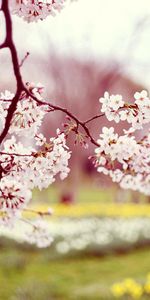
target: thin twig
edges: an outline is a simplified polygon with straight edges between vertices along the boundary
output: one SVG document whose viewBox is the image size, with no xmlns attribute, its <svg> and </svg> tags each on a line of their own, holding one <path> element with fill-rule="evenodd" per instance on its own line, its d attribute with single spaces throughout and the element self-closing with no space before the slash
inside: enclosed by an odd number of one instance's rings
<svg viewBox="0 0 150 300">
<path fill-rule="evenodd" d="M 83 123 L 85 124 L 85 125 L 90 122 L 98 118 L 105 116 L 104 112 L 103 114 L 100 114 L 92 117 Z"/>
<path fill-rule="evenodd" d="M 28 57 L 30 54 L 31 53 L 27 52 L 24 57 L 21 61 L 19 65 L 20 69 L 22 67 L 25 61 Z"/>
</svg>

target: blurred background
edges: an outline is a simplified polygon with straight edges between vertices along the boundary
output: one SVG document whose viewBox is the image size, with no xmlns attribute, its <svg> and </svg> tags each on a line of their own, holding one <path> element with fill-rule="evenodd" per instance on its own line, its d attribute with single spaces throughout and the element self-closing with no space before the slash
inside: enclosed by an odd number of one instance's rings
<svg viewBox="0 0 150 300">
<path fill-rule="evenodd" d="M 81 300 L 114 299 L 118 297 L 122 299 L 150 299 L 150 245 L 150 198 L 134 192 L 121 190 L 106 177 L 97 173 L 88 157 L 94 153 L 94 147 L 90 145 L 87 150 L 78 145 L 74 145 L 74 134 L 68 138 L 68 144 L 72 152 L 72 157 L 70 162 L 71 172 L 67 180 L 63 182 L 58 181 L 50 188 L 41 192 L 35 190 L 31 206 L 42 211 L 51 206 L 54 210 L 54 214 L 49 221 L 52 235 L 54 239 L 52 246 L 44 250 L 40 250 L 21 241 L 21 234 L 19 224 L 12 232 L 1 229 L 0 250 L 0 299 L 22 300 L 26 299 L 47 300 L 68 300 L 77 299 Z M 114 94 L 122 94 L 126 101 L 132 101 L 134 93 L 143 89 L 149 90 L 150 72 L 150 5 L 148 0 L 139 1 L 79 0 L 69 4 L 56 18 L 50 17 L 42 22 L 27 24 L 17 17 L 13 15 L 14 33 L 14 39 L 17 46 L 20 62 L 29 51 L 29 56 L 25 61 L 22 68 L 23 79 L 27 82 L 41 82 L 45 87 L 45 96 L 53 102 L 68 109 L 82 120 L 86 120 L 96 114 L 100 113 L 99 99 L 107 91 Z M 12 70 L 11 61 L 7 50 L 2 50 L 0 54 L 1 78 L 1 91 L 6 89 L 13 92 L 15 87 Z M 43 132 L 47 137 L 55 135 L 56 128 L 62 128 L 65 121 L 65 115 L 54 111 L 47 117 L 43 125 Z M 115 126 L 120 134 L 125 125 L 117 125 L 102 118 L 90 123 L 89 128 L 96 140 L 100 134 L 102 126 Z M 0 41 L 4 39 L 5 29 L 2 24 Z"/>
</svg>

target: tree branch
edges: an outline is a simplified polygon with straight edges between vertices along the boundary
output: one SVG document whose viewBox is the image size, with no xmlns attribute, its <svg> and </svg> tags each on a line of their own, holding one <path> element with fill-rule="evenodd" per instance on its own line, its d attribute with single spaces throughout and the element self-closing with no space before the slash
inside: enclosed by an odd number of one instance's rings
<svg viewBox="0 0 150 300">
<path fill-rule="evenodd" d="M 10 13 L 9 8 L 8 0 L 2 0 L 2 5 L 1 10 L 3 11 L 5 19 L 6 27 L 6 34 L 5 41 L 0 45 L 0 49 L 7 48 L 10 50 L 12 61 L 14 73 L 16 80 L 17 90 L 16 88 L 16 93 L 8 109 L 8 112 L 6 118 L 5 126 L 0 136 L 0 145 L 8 133 L 12 118 L 17 106 L 17 104 L 23 88 L 23 83 L 21 75 L 19 66 L 19 62 L 16 48 L 13 41 L 12 30 L 12 22 Z"/>
<path fill-rule="evenodd" d="M 13 41 L 12 25 L 12 21 L 9 9 L 9 3 L 8 5 L 9 0 L 2 0 L 2 10 L 4 14 L 6 26 L 6 35 L 4 43 L 0 46 L 3 48 L 9 48 L 11 55 L 14 72 L 16 79 L 17 85 L 17 89 L 21 89 L 23 85 L 22 78 L 20 72 L 18 57 L 16 48 Z"/>
</svg>

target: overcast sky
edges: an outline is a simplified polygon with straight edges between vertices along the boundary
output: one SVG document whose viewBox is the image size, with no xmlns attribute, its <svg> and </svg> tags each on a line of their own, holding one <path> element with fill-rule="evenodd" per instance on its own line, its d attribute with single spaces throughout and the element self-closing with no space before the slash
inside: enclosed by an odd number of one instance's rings
<svg viewBox="0 0 150 300">
<path fill-rule="evenodd" d="M 14 17 L 16 28 L 15 38 L 19 47 L 23 47 L 24 50 L 37 52 L 45 55 L 51 41 L 57 48 L 60 52 L 73 53 L 77 55 L 81 55 L 85 57 L 94 56 L 99 59 L 104 58 L 106 59 L 112 57 L 120 62 L 125 62 L 127 72 L 130 72 L 149 87 L 150 75 L 150 0 L 144 0 L 140 1 L 134 0 L 78 0 L 69 5 L 55 18 L 50 17 L 45 21 L 32 24 L 27 24 L 23 22 L 18 18 Z"/>
</svg>

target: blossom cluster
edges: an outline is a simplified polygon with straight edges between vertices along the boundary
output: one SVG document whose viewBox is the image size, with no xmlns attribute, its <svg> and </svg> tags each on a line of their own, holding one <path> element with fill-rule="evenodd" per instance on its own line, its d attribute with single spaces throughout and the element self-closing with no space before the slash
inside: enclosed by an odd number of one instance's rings
<svg viewBox="0 0 150 300">
<path fill-rule="evenodd" d="M 129 123 L 131 123 L 129 130 L 124 130 L 124 134 L 119 136 L 115 131 L 113 127 L 108 128 L 104 126 L 97 142 L 100 146 L 95 149 L 95 164 L 98 171 L 110 176 L 114 182 L 117 182 L 122 188 L 126 189 L 131 188 L 129 189 L 137 190 L 147 195 L 150 195 L 150 151 L 149 153 L 150 145 L 150 132 L 138 141 L 135 135 L 135 130 L 143 128 L 143 125 L 150 122 L 150 100 L 146 91 L 138 92 L 134 95 L 135 99 L 135 103 L 131 104 L 126 104 L 120 95 L 110 96 L 106 92 L 103 98 L 99 99 L 102 104 L 102 110 L 105 114 L 108 120 L 113 120 L 117 122 L 121 120 L 125 120 Z"/>
<path fill-rule="evenodd" d="M 10 134 L 14 133 L 18 135 L 25 136 L 25 135 L 33 137 L 36 133 L 41 125 L 44 117 L 48 110 L 48 107 L 47 107 L 43 105 L 41 106 L 29 96 L 25 93 L 27 92 L 22 92 L 22 93 L 19 100 L 17 104 L 17 107 L 13 116 L 13 117 L 9 131 Z M 5 120 L 9 106 L 10 102 L 11 102 L 15 95 L 6 90 L 5 92 L 0 94 L 0 127 L 1 131 L 4 128 L 5 124 Z M 29 90 L 32 94 L 34 96 L 39 100 L 43 100 L 41 95 L 43 90 L 43 86 L 41 84 L 37 84 L 35 87 L 31 82 L 31 84 L 27 83 Z"/>
<path fill-rule="evenodd" d="M 148 96 L 147 91 L 143 90 L 142 92 L 136 92 L 134 96 L 134 103 L 125 103 L 123 100 L 121 95 L 112 95 L 110 96 L 108 92 L 105 92 L 104 97 L 100 98 L 99 100 L 102 105 L 101 111 L 105 114 L 106 118 L 110 121 L 114 121 L 114 122 L 118 123 L 121 121 L 125 121 L 130 124 L 131 124 L 131 130 L 142 129 L 144 124 L 146 124 L 150 122 L 150 100 Z"/>
<path fill-rule="evenodd" d="M 1 220 L 6 225 L 12 223 L 12 219 L 20 218 L 23 210 L 24 210 L 31 199 L 32 195 L 32 189 L 36 187 L 40 189 L 46 188 L 55 181 L 56 174 L 59 174 L 62 180 L 67 176 L 70 170 L 68 166 L 68 162 L 70 157 L 70 153 L 66 144 L 66 137 L 64 133 L 57 129 L 56 137 L 51 137 L 48 139 L 41 133 L 39 131 L 43 119 L 48 110 L 47 106 L 38 103 L 24 92 L 23 91 L 19 100 L 9 128 L 10 137 L 5 140 L 1 146 L 0 151 L 0 172 L 1 176 L 0 187 L 0 202 Z M 3 130 L 7 113 L 9 102 L 13 99 L 14 95 L 7 91 L 0 94 L 1 126 L 1 130 Z M 43 88 L 40 84 L 36 85 L 31 84 L 27 86 L 35 97 L 42 102 L 42 92 Z M 30 146 L 26 146 L 27 133 L 29 137 Z M 22 140 L 19 139 L 21 135 Z"/>
<path fill-rule="evenodd" d="M 37 22 L 38 20 L 42 20 L 46 18 L 47 16 L 52 15 L 50 16 L 55 16 L 57 12 L 60 12 L 63 8 L 66 1 L 67 0 L 16 0 L 12 0 L 11 3 L 11 9 L 12 13 L 17 15 L 18 16 L 22 17 L 25 21 L 30 22 Z"/>
</svg>

